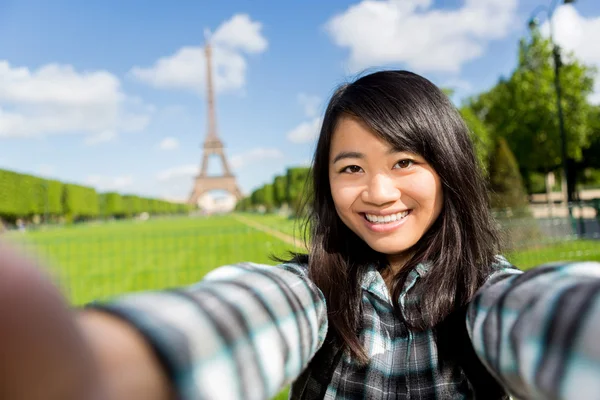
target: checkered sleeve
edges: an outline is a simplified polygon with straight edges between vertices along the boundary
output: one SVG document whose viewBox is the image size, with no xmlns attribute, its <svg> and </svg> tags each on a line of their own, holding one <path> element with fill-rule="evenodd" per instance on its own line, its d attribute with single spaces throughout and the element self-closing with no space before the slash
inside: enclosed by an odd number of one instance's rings
<svg viewBox="0 0 600 400">
<path fill-rule="evenodd" d="M 600 393 L 600 292 L 600 262 L 578 262 L 576 263 L 548 264 L 523 272 L 509 267 L 501 269 L 493 274 L 471 302 L 467 316 L 467 327 L 476 353 L 493 375 L 518 399 L 597 399 Z"/>
<path fill-rule="evenodd" d="M 307 277 L 306 268 L 293 264 L 283 264 L 275 267 L 250 263 L 241 263 L 222 267 L 211 272 L 199 283 L 181 289 L 130 294 L 102 304 L 96 303 L 88 307 L 107 311 L 128 321 L 145 336 L 155 351 L 181 399 L 270 399 L 300 374 L 323 343 L 327 329 L 326 305 L 323 295 Z"/>
</svg>

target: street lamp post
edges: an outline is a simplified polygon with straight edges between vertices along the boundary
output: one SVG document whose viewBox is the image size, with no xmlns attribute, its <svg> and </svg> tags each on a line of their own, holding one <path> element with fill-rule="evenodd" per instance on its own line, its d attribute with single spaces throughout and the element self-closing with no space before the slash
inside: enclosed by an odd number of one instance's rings
<svg viewBox="0 0 600 400">
<path fill-rule="evenodd" d="M 550 41 L 553 47 L 554 75 L 554 82 L 556 93 L 559 130 L 561 143 L 562 175 L 563 188 L 566 188 L 566 193 L 563 193 L 565 202 L 567 206 L 573 200 L 569 188 L 569 180 L 567 156 L 567 144 L 562 103 L 562 89 L 560 79 L 560 70 L 562 66 L 562 62 L 560 52 L 560 48 L 554 41 L 553 15 L 556 7 L 559 0 L 553 0 L 549 7 L 543 6 L 538 7 L 533 13 L 529 21 L 529 28 L 532 29 L 540 25 L 536 16 L 545 11 L 549 23 L 550 33 Z M 567 4 L 574 3 L 576 0 L 562 0 L 562 4 Z"/>
</svg>

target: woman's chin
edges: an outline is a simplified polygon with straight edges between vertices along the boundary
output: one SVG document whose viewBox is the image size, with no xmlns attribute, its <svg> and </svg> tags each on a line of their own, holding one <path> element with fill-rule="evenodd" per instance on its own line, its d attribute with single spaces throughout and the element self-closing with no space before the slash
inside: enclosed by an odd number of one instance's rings
<svg viewBox="0 0 600 400">
<path fill-rule="evenodd" d="M 395 257 L 402 257 L 411 246 L 405 245 L 399 245 L 397 242 L 393 243 L 384 243 L 387 241 L 381 240 L 370 243 L 368 241 L 367 243 L 371 248 L 379 253 L 386 255 L 388 258 Z"/>
</svg>

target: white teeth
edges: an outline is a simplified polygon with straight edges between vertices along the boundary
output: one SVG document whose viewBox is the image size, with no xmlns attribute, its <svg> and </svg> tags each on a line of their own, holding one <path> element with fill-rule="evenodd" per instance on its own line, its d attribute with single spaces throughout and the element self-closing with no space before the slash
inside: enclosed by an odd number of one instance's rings
<svg viewBox="0 0 600 400">
<path fill-rule="evenodd" d="M 379 224 L 393 222 L 401 219 L 405 217 L 409 214 L 409 211 L 406 211 L 395 214 L 393 214 L 384 216 L 380 216 L 368 214 L 365 214 L 366 217 L 370 222 Z"/>
</svg>

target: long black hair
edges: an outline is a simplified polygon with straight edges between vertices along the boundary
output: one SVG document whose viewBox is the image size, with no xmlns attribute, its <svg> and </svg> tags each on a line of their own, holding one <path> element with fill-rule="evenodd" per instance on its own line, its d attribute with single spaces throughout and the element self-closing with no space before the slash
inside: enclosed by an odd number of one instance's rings
<svg viewBox="0 0 600 400">
<path fill-rule="evenodd" d="M 392 280 L 392 296 L 396 310 L 400 311 L 398 299 L 408 272 L 420 263 L 427 263 L 429 269 L 416 288 L 420 301 L 414 317 L 407 320 L 408 325 L 414 329 L 434 328 L 454 310 L 466 304 L 481 286 L 491 270 L 498 247 L 498 236 L 489 209 L 486 188 L 467 128 L 459 113 L 445 94 L 429 80 L 408 71 L 380 71 L 362 77 L 351 83 L 340 86 L 332 96 L 326 110 L 313 161 L 311 180 L 312 194 L 307 221 L 310 231 L 310 248 L 308 257 L 296 257 L 308 262 L 309 276 L 326 297 L 330 328 L 359 361 L 366 362 L 366 354 L 357 336 L 361 299 L 360 283 L 367 266 L 374 263 L 385 269 L 387 263 L 385 255 L 376 252 L 346 226 L 337 215 L 332 197 L 329 179 L 330 148 L 336 125 L 342 116 L 350 116 L 360 119 L 376 135 L 400 151 L 407 151 L 423 156 L 439 175 L 443 190 L 443 208 L 437 220 L 411 250 L 408 261 Z"/>
</svg>

